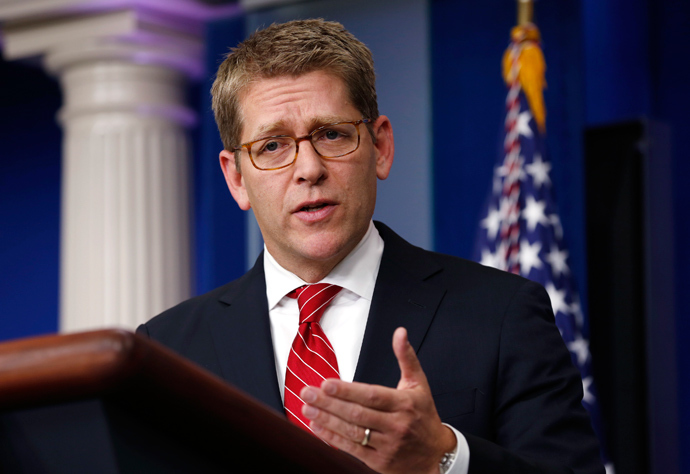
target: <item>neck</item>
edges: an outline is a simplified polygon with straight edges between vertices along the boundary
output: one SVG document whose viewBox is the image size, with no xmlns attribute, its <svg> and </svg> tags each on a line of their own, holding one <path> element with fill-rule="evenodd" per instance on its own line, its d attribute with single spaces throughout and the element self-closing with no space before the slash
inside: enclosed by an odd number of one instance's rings
<svg viewBox="0 0 690 474">
<path fill-rule="evenodd" d="M 316 283 L 324 279 L 330 272 L 332 268 L 327 269 L 329 270 L 309 271 L 302 273 L 294 273 L 306 282 L 311 284 Z"/>
<path fill-rule="evenodd" d="M 269 242 L 265 242 L 266 248 L 275 261 L 284 269 L 292 273 L 307 283 L 316 283 L 322 280 L 330 274 L 332 270 L 350 255 L 363 241 L 369 228 L 368 226 L 360 237 L 344 247 L 339 249 L 335 255 L 331 255 L 326 258 L 321 259 L 315 258 L 305 258 L 304 254 L 302 256 L 276 251 Z"/>
<path fill-rule="evenodd" d="M 297 276 L 304 281 L 308 283 L 316 283 L 320 281 L 330 274 L 332 270 L 352 252 L 355 246 L 349 246 L 341 250 L 337 254 L 325 259 L 314 259 L 296 258 L 273 251 L 267 243 L 266 247 L 275 260 L 281 267 Z"/>
<path fill-rule="evenodd" d="M 324 279 L 343 258 L 335 259 L 324 261 L 294 262 L 285 262 L 280 260 L 274 256 L 279 265 L 297 276 L 307 283 L 316 283 Z"/>
</svg>

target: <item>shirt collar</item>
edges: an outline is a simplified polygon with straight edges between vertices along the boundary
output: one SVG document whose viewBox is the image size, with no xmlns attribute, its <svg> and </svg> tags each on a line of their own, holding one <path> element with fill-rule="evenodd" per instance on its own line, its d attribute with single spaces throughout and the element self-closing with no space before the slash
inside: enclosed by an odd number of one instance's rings
<svg viewBox="0 0 690 474">
<path fill-rule="evenodd" d="M 370 221 L 369 227 L 365 235 L 358 244 L 321 282 L 336 284 L 354 293 L 360 297 L 371 300 L 373 293 L 383 251 L 384 243 L 373 223 Z M 287 293 L 307 283 L 291 272 L 283 268 L 268 251 L 264 245 L 264 269 L 266 282 L 268 305 L 269 310 L 273 309 Z"/>
</svg>

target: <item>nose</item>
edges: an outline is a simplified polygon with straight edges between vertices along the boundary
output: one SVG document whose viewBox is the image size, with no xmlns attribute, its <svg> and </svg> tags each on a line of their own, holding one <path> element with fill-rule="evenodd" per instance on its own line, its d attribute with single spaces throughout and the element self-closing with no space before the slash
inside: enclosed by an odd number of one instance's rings
<svg viewBox="0 0 690 474">
<path fill-rule="evenodd" d="M 315 150 L 308 137 L 305 137 L 297 142 L 297 158 L 294 165 L 294 177 L 299 182 L 308 182 L 312 184 L 316 184 L 327 177 L 327 170 L 321 157 Z"/>
</svg>

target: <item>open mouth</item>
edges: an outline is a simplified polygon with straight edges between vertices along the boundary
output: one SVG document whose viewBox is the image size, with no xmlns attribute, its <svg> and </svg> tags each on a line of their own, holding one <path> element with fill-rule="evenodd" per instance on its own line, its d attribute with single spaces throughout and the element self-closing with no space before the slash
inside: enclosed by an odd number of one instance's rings
<svg viewBox="0 0 690 474">
<path fill-rule="evenodd" d="M 302 212 L 313 212 L 322 209 L 328 205 L 329 204 L 323 203 L 321 204 L 306 206 L 303 207 L 299 210 Z"/>
</svg>

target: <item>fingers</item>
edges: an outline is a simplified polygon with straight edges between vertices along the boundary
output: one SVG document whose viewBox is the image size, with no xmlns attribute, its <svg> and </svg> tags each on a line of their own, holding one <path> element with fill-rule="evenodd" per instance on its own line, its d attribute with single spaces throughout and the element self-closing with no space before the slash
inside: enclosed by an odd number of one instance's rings
<svg viewBox="0 0 690 474">
<path fill-rule="evenodd" d="M 354 443 L 363 447 L 362 443 L 366 436 L 366 430 L 369 429 L 368 441 L 366 445 L 371 449 L 376 447 L 381 433 L 367 424 L 362 425 L 350 423 L 341 418 L 323 410 L 318 409 L 314 407 L 306 406 L 303 412 L 307 418 L 311 421 L 310 427 L 315 434 L 323 438 L 329 436 L 331 441 L 326 440 L 330 445 L 332 441 L 338 442 L 337 437 L 342 438 L 342 442 Z"/>
<path fill-rule="evenodd" d="M 407 332 L 405 328 L 399 326 L 394 333 L 393 338 L 393 350 L 399 365 L 401 372 L 401 378 L 397 388 L 400 389 L 407 389 L 427 384 L 427 380 L 420 363 L 415 353 L 414 349 L 410 344 L 407 337 Z"/>
<path fill-rule="evenodd" d="M 376 430 L 383 430 L 387 428 L 385 412 L 378 408 L 369 407 L 358 401 L 367 398 L 362 396 L 354 396 L 352 400 L 344 399 L 340 393 L 329 393 L 322 388 L 328 384 L 324 382 L 321 390 L 314 387 L 307 387 L 302 390 L 301 395 L 306 404 L 303 409 L 305 417 L 340 433 L 345 437 L 355 440 L 362 438 L 359 428 L 363 426 Z M 351 396 L 354 391 L 349 390 L 348 384 L 340 383 L 340 387 L 343 392 L 348 392 Z M 361 386 L 355 392 L 365 390 L 369 388 L 384 388 L 358 384 Z M 335 379 L 327 382 L 340 382 Z M 387 401 L 385 405 L 394 405 Z"/>
<path fill-rule="evenodd" d="M 372 445 L 379 440 L 375 440 L 375 434 L 372 430 L 370 437 L 370 443 L 366 446 L 362 446 L 360 438 L 354 439 L 347 438 L 336 432 L 323 427 L 316 423 L 312 423 L 311 426 L 314 434 L 330 445 L 359 459 L 374 469 L 376 469 L 376 465 L 381 463 L 377 459 L 380 455 L 376 448 Z M 364 429 L 362 429 L 361 439 L 364 439 Z"/>
<path fill-rule="evenodd" d="M 437 467 L 443 452 L 435 446 L 442 438 L 444 427 L 436 414 L 431 394 L 420 389 L 400 390 L 361 384 L 351 384 L 331 379 L 324 382 L 321 387 L 306 387 L 299 393 L 306 403 L 303 412 L 313 433 L 329 444 L 360 459 L 375 471 L 388 473 L 431 472 L 430 468 Z M 382 411 L 340 398 L 343 394 L 358 399 L 368 399 L 366 394 L 375 394 L 376 405 L 397 406 L 398 410 Z M 361 445 L 368 427 L 370 431 L 369 440 L 366 446 Z M 397 401 L 387 399 L 392 392 Z M 330 394 L 326 393 L 325 387 L 329 387 Z"/>
<path fill-rule="evenodd" d="M 329 379 L 321 383 L 320 389 L 332 400 L 341 400 L 354 403 L 375 410 L 387 412 L 398 410 L 398 400 L 395 396 L 395 389 L 386 387 L 356 382 L 344 382 L 338 379 Z M 307 387 L 301 392 L 305 397 L 307 392 L 316 391 L 316 389 Z"/>
<path fill-rule="evenodd" d="M 386 414 L 353 403 L 331 398 L 318 389 L 306 388 L 302 392 L 302 396 L 308 401 L 303 408 L 303 414 L 310 421 L 309 425 L 314 434 L 330 445 L 348 453 L 366 462 L 377 448 L 385 445 L 384 436 L 380 430 L 386 425 L 382 418 Z M 368 442 L 365 447 L 362 443 L 369 428 Z"/>
</svg>

